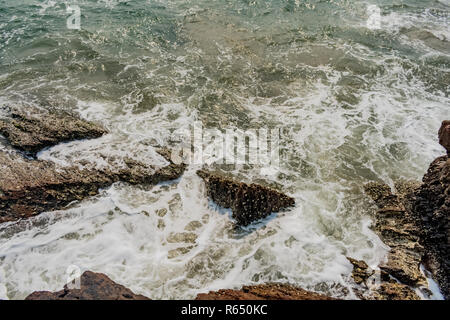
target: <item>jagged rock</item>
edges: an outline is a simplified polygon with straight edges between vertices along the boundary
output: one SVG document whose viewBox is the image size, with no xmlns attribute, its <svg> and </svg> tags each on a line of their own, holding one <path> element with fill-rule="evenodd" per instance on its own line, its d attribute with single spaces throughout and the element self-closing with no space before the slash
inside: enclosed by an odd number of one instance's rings
<svg viewBox="0 0 450 320">
<path fill-rule="evenodd" d="M 151 300 L 143 295 L 137 295 L 125 287 L 112 281 L 109 277 L 103 274 L 86 271 L 80 277 L 80 289 L 70 289 L 66 284 L 63 290 L 57 292 L 39 291 L 34 292 L 25 298 L 28 300 Z"/>
<path fill-rule="evenodd" d="M 292 198 L 273 189 L 255 184 L 247 184 L 233 180 L 233 179 L 203 170 L 200 170 L 196 173 L 205 181 L 208 195 L 211 199 L 224 208 L 231 208 L 233 217 L 236 221 L 238 225 L 244 226 L 248 225 L 257 220 L 264 218 L 273 213 L 295 205 L 295 200 Z"/>
<path fill-rule="evenodd" d="M 388 274 L 407 284 L 415 285 L 423 281 L 423 277 L 418 272 L 417 264 L 422 262 L 437 281 L 446 300 L 450 298 L 450 163 L 449 155 L 450 145 L 450 120 L 444 120 L 438 133 L 439 142 L 447 151 L 447 155 L 439 157 L 433 161 L 423 179 L 422 184 L 418 183 L 395 185 L 399 195 L 393 195 L 387 185 L 373 183 L 366 185 L 366 191 L 375 201 L 380 209 L 377 214 L 377 220 L 375 228 L 384 242 L 392 248 L 386 265 L 380 267 L 383 272 Z"/>
<path fill-rule="evenodd" d="M 103 162 L 109 163 L 106 167 L 99 168 L 88 160 L 94 154 L 90 150 L 74 149 L 75 154 L 84 151 L 86 158 L 63 167 L 50 161 L 38 160 L 29 160 L 14 152 L 0 152 L 0 223 L 29 217 L 45 211 L 50 211 L 60 209 L 74 201 L 78 201 L 97 194 L 99 189 L 106 187 L 117 181 L 122 181 L 134 184 L 153 184 L 179 178 L 185 170 L 186 164 L 174 164 L 170 159 L 170 152 L 164 148 L 157 151 L 165 160 L 160 160 L 158 165 L 141 161 L 124 156 L 116 162 L 118 156 L 110 157 L 107 152 L 108 148 L 106 142 L 101 139 L 94 148 Z M 33 156 L 44 148 L 72 140 L 81 139 L 98 138 L 107 132 L 99 126 L 59 111 L 47 111 L 35 108 L 1 108 L 2 114 L 0 121 L 0 132 L 12 146 Z M 105 153 L 96 149 L 105 145 Z"/>
<path fill-rule="evenodd" d="M 264 285 L 244 286 L 241 290 L 223 289 L 215 292 L 211 291 L 212 292 L 197 295 L 196 300 L 335 300 L 337 299 L 320 294 L 285 284 L 262 284 Z"/>
<path fill-rule="evenodd" d="M 418 285 L 426 282 L 420 270 L 420 265 L 424 249 L 419 243 L 419 228 L 413 216 L 406 208 L 410 206 L 409 202 L 411 198 L 410 193 L 414 191 L 418 187 L 418 183 L 404 182 L 398 182 L 396 185 L 399 194 L 393 194 L 390 187 L 386 184 L 371 182 L 365 186 L 366 193 L 371 196 L 379 208 L 376 215 L 375 231 L 376 231 L 384 243 L 391 247 L 387 262 L 379 267 L 381 270 L 386 272 L 400 281 L 408 285 Z"/>
<path fill-rule="evenodd" d="M 423 258 L 424 265 L 430 270 L 433 276 L 437 281 L 443 294 L 446 299 L 450 299 L 450 192 L 450 160 L 449 156 L 441 156 L 433 161 L 423 179 L 422 185 L 415 194 L 415 200 L 413 208 L 413 213 L 421 226 L 420 231 L 421 244 L 425 247 L 425 254 Z"/>
<path fill-rule="evenodd" d="M 374 274 L 374 271 L 370 269 L 366 262 L 362 261 L 363 260 L 358 260 L 348 257 L 347 258 L 353 266 L 352 277 L 357 285 L 358 284 L 366 283 L 367 279 Z"/>
<path fill-rule="evenodd" d="M 450 120 L 444 120 L 442 123 L 441 127 L 438 132 L 439 142 L 446 150 L 447 151 L 447 155 L 450 156 Z"/>
<path fill-rule="evenodd" d="M 26 159 L 17 154 L 0 152 L 0 223 L 31 217 L 43 212 L 61 209 L 73 201 L 78 201 L 90 196 L 98 194 L 99 188 L 104 188 L 119 180 L 134 184 L 140 183 L 147 184 L 154 184 L 164 181 L 177 179 L 184 172 L 185 164 L 178 165 L 171 163 L 167 166 L 160 168 L 150 168 L 149 166 L 133 162 L 126 167 L 115 170 L 80 169 L 76 167 L 61 167 L 49 161 L 35 160 Z"/>
<path fill-rule="evenodd" d="M 402 205 L 398 197 L 392 194 L 392 189 L 387 185 L 382 183 L 372 182 L 368 182 L 364 187 L 365 192 L 373 199 L 376 204 L 380 209 L 391 208 L 400 208 L 400 210 L 403 210 Z"/>
<path fill-rule="evenodd" d="M 66 113 L 53 111 L 51 112 L 35 108 L 15 108 L 3 107 L 2 109 L 6 112 L 7 116 L 0 119 L 0 132 L 9 142 L 12 146 L 33 156 L 42 149 L 63 142 L 82 139 L 97 138 L 103 135 L 108 131 L 96 124 L 82 120 Z"/>
<path fill-rule="evenodd" d="M 421 246 L 419 250 L 404 249 L 406 248 L 400 246 L 396 246 L 389 252 L 388 256 L 388 260 L 384 265 L 380 265 L 380 269 L 384 271 L 397 279 L 403 283 L 407 285 L 416 285 L 420 283 L 425 283 L 422 273 L 420 272 L 419 265 L 422 257 L 423 249 Z"/>
<path fill-rule="evenodd" d="M 391 278 L 393 272 L 384 267 L 380 267 L 380 278 L 381 282 L 378 283 L 372 280 L 368 284 L 368 279 L 375 274 L 375 270 L 370 269 L 365 261 L 353 259 L 349 257 L 346 258 L 352 263 L 354 267 L 352 272 L 352 276 L 356 284 L 365 284 L 365 290 L 360 287 L 353 288 L 353 292 L 362 300 L 420 300 L 420 297 L 408 285 L 397 282 Z M 394 255 L 394 259 L 396 259 L 397 255 Z M 392 260 L 388 259 L 388 264 Z"/>
<path fill-rule="evenodd" d="M 377 291 L 374 297 L 377 300 L 421 300 L 421 298 L 410 288 L 406 285 L 394 282 L 383 282 L 377 289 Z"/>
</svg>

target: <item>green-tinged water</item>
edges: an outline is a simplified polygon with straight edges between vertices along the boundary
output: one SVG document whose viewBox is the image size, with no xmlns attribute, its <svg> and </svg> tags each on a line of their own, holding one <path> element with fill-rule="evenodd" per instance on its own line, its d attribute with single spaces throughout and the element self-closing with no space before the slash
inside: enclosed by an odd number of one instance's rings
<svg viewBox="0 0 450 320">
<path fill-rule="evenodd" d="M 206 199 L 203 183 L 195 174 L 196 166 L 192 164 L 178 184 L 159 185 L 150 190 L 118 183 L 98 195 L 57 214 L 49 213 L 30 220 L 28 225 L 9 224 L 0 228 L 0 298 L 19 299 L 36 290 L 59 290 L 67 280 L 66 269 L 71 265 L 108 274 L 112 279 L 150 298 L 192 298 L 198 293 L 215 289 L 239 287 L 243 284 L 281 281 L 344 298 L 355 298 L 349 290 L 351 267 L 345 256 L 366 260 L 374 268 L 385 256 L 388 249 L 369 228 L 372 221 L 370 202 L 362 193 L 363 184 L 372 180 L 421 179 L 430 162 L 444 151 L 437 143 L 437 130 L 442 120 L 450 118 L 450 27 L 448 1 L 355 1 L 225 0 L 157 1 L 82 0 L 74 1 L 0 0 L 0 104 L 26 104 L 70 110 L 87 119 L 101 122 L 112 132 L 105 138 L 112 153 L 133 155 L 145 145 L 172 145 L 170 132 L 200 120 L 206 128 L 281 128 L 283 159 L 277 173 L 264 177 L 258 168 L 234 168 L 233 173 L 249 181 L 265 180 L 283 186 L 283 190 L 297 199 L 295 209 L 267 221 L 264 226 L 243 236 L 236 236 L 228 216 L 217 212 Z M 76 142 L 44 151 L 39 157 L 66 164 L 77 158 L 81 150 L 95 150 L 88 142 Z M 81 30 L 67 29 L 67 5 L 80 7 Z M 368 29 L 368 5 L 377 5 L 381 11 L 380 29 Z M 183 240 L 174 235 L 185 232 L 191 234 Z M 162 209 L 168 210 L 161 218 L 156 212 Z M 94 151 L 90 155 L 91 161 L 98 161 Z"/>
</svg>

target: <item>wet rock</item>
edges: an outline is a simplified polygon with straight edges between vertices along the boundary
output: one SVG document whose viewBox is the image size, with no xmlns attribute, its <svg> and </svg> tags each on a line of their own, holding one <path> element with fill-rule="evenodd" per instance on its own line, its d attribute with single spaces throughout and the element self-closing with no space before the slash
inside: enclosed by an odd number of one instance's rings
<svg viewBox="0 0 450 320">
<path fill-rule="evenodd" d="M 443 120 L 441 127 L 438 132 L 439 142 L 446 150 L 447 151 L 447 155 L 450 156 L 450 120 L 445 120 L 444 122 Z"/>
<path fill-rule="evenodd" d="M 66 113 L 53 111 L 51 112 L 29 107 L 25 108 L 15 108 L 3 107 L 2 109 L 6 115 L 0 119 L 0 132 L 8 141 L 12 146 L 33 156 L 41 150 L 47 147 L 56 145 L 62 142 L 83 139 L 97 138 L 103 135 L 108 131 L 96 124 L 82 120 Z"/>
<path fill-rule="evenodd" d="M 70 289 L 66 284 L 63 290 L 57 292 L 39 291 L 34 292 L 27 297 L 26 300 L 151 300 L 143 295 L 137 295 L 125 287 L 112 281 L 109 277 L 103 274 L 86 271 L 81 275 L 80 282 L 80 289 Z"/>
<path fill-rule="evenodd" d="M 167 166 L 150 170 L 148 165 L 132 164 L 128 167 L 116 171 L 110 170 L 79 169 L 78 167 L 60 167 L 49 161 L 33 160 L 25 159 L 19 154 L 0 152 L 0 223 L 17 220 L 30 217 L 46 211 L 51 211 L 61 209 L 74 201 L 79 201 L 87 197 L 97 195 L 99 189 L 107 187 L 118 180 L 134 184 L 140 183 L 145 184 L 154 184 L 164 181 L 177 179 L 184 171 L 185 166 L 171 163 Z"/>
<path fill-rule="evenodd" d="M 420 241 L 426 250 L 423 259 L 425 267 L 432 273 L 433 277 L 438 283 L 443 294 L 446 299 L 450 299 L 450 197 L 450 159 L 448 155 L 439 157 L 433 161 L 423 179 L 423 184 L 415 194 L 415 200 L 413 208 L 413 212 L 420 226 Z"/>
<path fill-rule="evenodd" d="M 337 299 L 313 292 L 308 291 L 286 284 L 262 284 L 264 285 L 245 286 L 240 290 L 224 289 L 217 291 L 197 295 L 196 300 L 335 300 Z"/>
<path fill-rule="evenodd" d="M 373 275 L 374 271 L 370 269 L 366 262 L 348 257 L 347 258 L 353 266 L 352 277 L 357 285 L 358 284 L 366 283 L 367 279 Z"/>
<path fill-rule="evenodd" d="M 406 285 L 395 282 L 384 282 L 378 287 L 377 292 L 374 297 L 377 300 L 422 300 L 411 288 Z"/>
<path fill-rule="evenodd" d="M 200 170 L 196 172 L 205 182 L 208 196 L 219 205 L 225 208 L 230 208 L 233 212 L 232 216 L 236 221 L 238 225 L 245 226 L 250 224 L 255 221 L 266 217 L 274 212 L 278 212 L 284 209 L 295 205 L 295 200 L 292 198 L 273 189 L 255 184 L 247 184 L 235 181 L 230 178 L 203 170 Z"/>
<path fill-rule="evenodd" d="M 433 161 L 423 178 L 422 183 L 396 184 L 397 195 L 392 194 L 388 186 L 381 184 L 372 183 L 366 186 L 366 191 L 375 201 L 380 209 L 377 214 L 376 224 L 375 228 L 384 242 L 392 248 L 389 254 L 387 263 L 380 267 L 383 273 L 392 276 L 406 284 L 415 285 L 425 282 L 418 271 L 417 264 L 422 262 L 427 270 L 431 271 L 433 277 L 438 283 L 443 294 L 446 299 L 450 298 L 450 162 L 449 156 L 450 142 L 450 120 L 445 120 L 438 132 L 439 142 L 447 151 L 447 155 L 439 157 Z M 388 295 L 397 287 L 384 288 Z"/>
<path fill-rule="evenodd" d="M 400 191 L 400 195 L 392 193 L 391 189 L 387 184 L 371 182 L 365 186 L 366 193 L 371 196 L 379 208 L 376 214 L 376 220 L 374 228 L 384 243 L 391 247 L 387 262 L 379 267 L 380 269 L 407 285 L 419 285 L 426 282 L 420 270 L 420 265 L 422 257 L 424 251 L 422 246 L 419 242 L 419 236 L 420 230 L 412 214 L 406 208 L 411 206 L 407 203 L 412 196 L 408 193 L 415 190 L 418 184 L 401 182 L 395 186 Z"/>
<path fill-rule="evenodd" d="M 45 211 L 49 211 L 61 208 L 73 201 L 80 200 L 88 196 L 96 194 L 98 189 L 109 185 L 113 182 L 110 177 L 94 172 L 83 172 L 75 168 L 67 169 L 57 168 L 55 164 L 47 161 L 29 160 L 23 158 L 19 155 L 0 152 L 0 189 L 2 194 L 0 197 L 0 223 L 29 217 Z"/>
<path fill-rule="evenodd" d="M 389 252 L 388 256 L 388 260 L 384 265 L 380 265 L 380 269 L 384 271 L 398 280 L 405 284 L 414 286 L 421 283 L 425 283 L 425 279 L 420 271 L 420 263 L 422 256 L 423 252 L 423 248 L 421 247 L 417 250 L 406 249 L 401 246 L 396 246 Z"/>
</svg>

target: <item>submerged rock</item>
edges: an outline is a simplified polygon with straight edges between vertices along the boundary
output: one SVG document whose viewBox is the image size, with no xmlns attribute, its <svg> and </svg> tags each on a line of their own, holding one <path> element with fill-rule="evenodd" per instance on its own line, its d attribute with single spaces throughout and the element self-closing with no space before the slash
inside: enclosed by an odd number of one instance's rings
<svg viewBox="0 0 450 320">
<path fill-rule="evenodd" d="M 423 257 L 423 262 L 427 269 L 431 271 L 433 277 L 438 283 L 442 293 L 446 299 L 450 299 L 450 194 L 450 159 L 448 155 L 439 157 L 433 161 L 423 179 L 423 184 L 415 194 L 415 201 L 413 207 L 413 213 L 417 219 L 420 226 L 420 241 L 425 249 L 425 253 Z"/>
<path fill-rule="evenodd" d="M 295 205 L 295 200 L 291 197 L 270 188 L 255 184 L 247 184 L 233 180 L 233 179 L 203 170 L 200 170 L 196 173 L 206 182 L 207 193 L 210 198 L 219 205 L 225 208 L 230 208 L 233 212 L 232 216 L 236 221 L 238 225 L 245 226 L 253 222 L 266 217 L 274 212 L 278 212 L 284 209 Z"/>
<path fill-rule="evenodd" d="M 263 285 L 248 286 L 244 286 L 241 290 L 224 289 L 217 291 L 212 291 L 208 293 L 198 294 L 195 300 L 337 300 L 334 298 L 330 297 L 285 284 L 261 284 Z"/>
<path fill-rule="evenodd" d="M 78 167 L 61 167 L 49 161 L 35 160 L 26 159 L 17 154 L 0 152 L 0 223 L 31 217 L 43 212 L 61 209 L 72 202 L 81 200 L 87 197 L 98 194 L 98 189 L 107 187 L 118 180 L 134 184 L 156 184 L 160 182 L 177 179 L 184 172 L 185 166 L 171 163 L 167 166 L 159 168 L 155 168 L 135 162 L 127 164 L 127 167 L 114 170 L 79 169 Z"/>
<path fill-rule="evenodd" d="M 41 291 L 37 291 L 27 296 L 25 300 L 151 300 L 143 295 L 137 295 L 125 287 L 113 281 L 107 276 L 103 274 L 86 271 L 80 277 L 80 289 L 72 289 L 65 285 L 63 290 L 57 292 Z"/>
<path fill-rule="evenodd" d="M 6 110 L 6 116 L 0 119 L 0 132 L 8 141 L 11 145 L 20 150 L 25 152 L 34 157 L 39 151 L 47 147 L 56 145 L 62 142 L 83 139 L 97 138 L 105 134 L 107 131 L 99 125 L 80 119 L 66 113 L 60 112 L 50 112 L 35 108 L 12 108 L 4 107 L 3 110 Z"/>
</svg>

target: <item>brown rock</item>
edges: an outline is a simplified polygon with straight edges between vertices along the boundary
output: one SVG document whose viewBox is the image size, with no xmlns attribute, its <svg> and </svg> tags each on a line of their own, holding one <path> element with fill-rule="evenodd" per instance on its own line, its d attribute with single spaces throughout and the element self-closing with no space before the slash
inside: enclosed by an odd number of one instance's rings
<svg viewBox="0 0 450 320">
<path fill-rule="evenodd" d="M 447 153 L 447 155 L 450 155 L 450 120 L 445 120 L 443 121 L 438 133 L 439 139 L 439 143 L 446 149 Z"/>
<path fill-rule="evenodd" d="M 249 286 L 245 286 L 240 290 L 225 289 L 214 292 L 212 291 L 206 294 L 201 294 L 197 295 L 196 300 L 336 300 L 336 299 L 320 294 L 308 291 L 286 284 L 262 284 L 264 285 Z"/>
<path fill-rule="evenodd" d="M 125 287 L 112 281 L 109 277 L 103 274 L 86 271 L 81 275 L 80 282 L 80 289 L 69 289 L 67 284 L 65 285 L 63 290 L 57 292 L 39 291 L 34 292 L 25 298 L 28 300 L 151 300 L 143 295 L 137 295 Z"/>
<path fill-rule="evenodd" d="M 82 120 L 66 113 L 53 111 L 53 112 L 46 111 L 35 108 L 15 108 L 3 107 L 2 109 L 7 111 L 7 117 L 0 118 L 0 132 L 9 142 L 12 146 L 33 156 L 38 152 L 46 147 L 53 146 L 59 143 L 69 141 L 81 139 L 97 138 L 103 135 L 108 131 L 96 124 Z"/>
<path fill-rule="evenodd" d="M 352 277 L 354 279 L 355 283 L 359 284 L 366 283 L 367 279 L 374 274 L 374 271 L 369 268 L 366 262 L 362 261 L 363 260 L 358 260 L 348 257 L 347 258 L 353 266 Z"/>
<path fill-rule="evenodd" d="M 398 280 L 407 285 L 415 285 L 420 282 L 424 282 L 423 276 L 420 270 L 420 266 L 419 266 L 422 256 L 423 250 L 413 251 L 415 250 L 409 250 L 404 247 L 397 246 L 390 251 L 388 255 L 388 260 L 386 264 L 380 265 L 380 269 L 386 272 Z"/>
<path fill-rule="evenodd" d="M 59 167 L 50 161 L 29 160 L 12 153 L 0 152 L 0 223 L 31 217 L 43 212 L 61 209 L 73 201 L 78 201 L 90 196 L 98 194 L 99 188 L 104 188 L 119 180 L 134 184 L 140 183 L 145 184 L 156 184 L 163 181 L 174 180 L 181 176 L 185 169 L 185 165 L 176 165 L 172 163 L 162 168 L 155 168 L 151 166 L 138 163 L 127 164 L 128 167 L 115 170 L 104 170 L 86 169 L 82 170 L 76 167 Z"/>
<path fill-rule="evenodd" d="M 408 285 L 417 285 L 426 282 L 420 270 L 420 265 L 424 251 L 422 246 L 419 242 L 420 229 L 411 213 L 407 208 L 411 207 L 410 202 L 412 198 L 411 193 L 418 189 L 418 184 L 409 182 L 400 182 L 396 184 L 396 188 L 400 194 L 393 194 L 390 187 L 385 184 L 372 182 L 365 186 L 365 190 L 374 200 L 380 209 L 378 210 L 376 215 L 375 230 L 378 234 L 384 243 L 391 247 L 386 264 L 380 266 L 380 269 L 400 281 Z"/>
<path fill-rule="evenodd" d="M 450 160 L 448 156 L 442 156 L 433 161 L 423 179 L 422 185 L 415 194 L 415 200 L 413 208 L 413 213 L 417 219 L 420 225 L 420 243 L 425 247 L 425 254 L 423 258 L 424 265 L 430 270 L 433 276 L 437 281 L 443 294 L 446 299 L 450 299 Z"/>
<path fill-rule="evenodd" d="M 273 189 L 255 184 L 246 184 L 218 174 L 212 173 L 204 170 L 200 170 L 196 173 L 205 181 L 208 195 L 211 199 L 224 208 L 231 208 L 233 213 L 233 217 L 236 221 L 238 225 L 246 226 L 255 221 L 266 217 L 272 213 L 280 211 L 284 209 L 295 205 L 295 200 L 288 196 Z"/>
<path fill-rule="evenodd" d="M 375 296 L 375 299 L 380 300 L 422 300 L 412 289 L 405 285 L 399 283 L 393 282 L 385 282 L 380 285 Z"/>
</svg>

